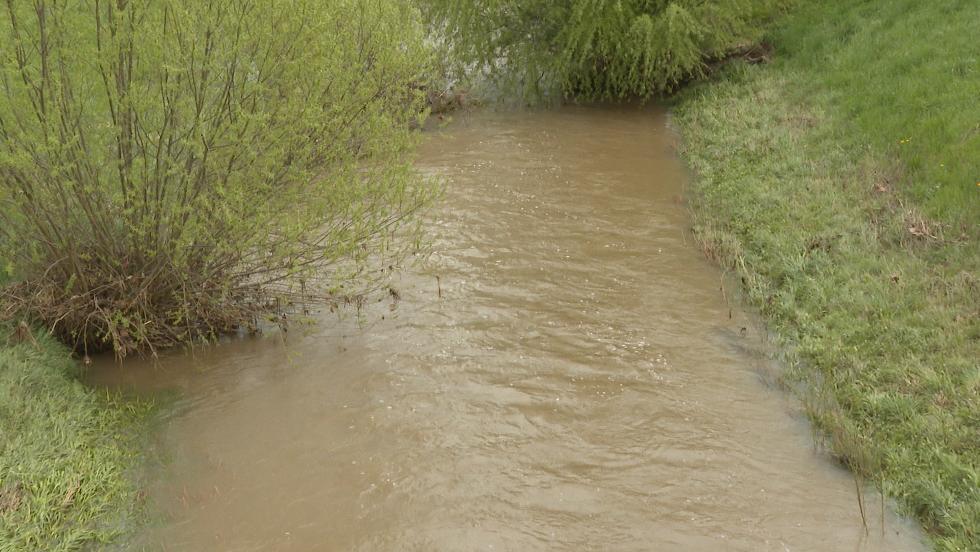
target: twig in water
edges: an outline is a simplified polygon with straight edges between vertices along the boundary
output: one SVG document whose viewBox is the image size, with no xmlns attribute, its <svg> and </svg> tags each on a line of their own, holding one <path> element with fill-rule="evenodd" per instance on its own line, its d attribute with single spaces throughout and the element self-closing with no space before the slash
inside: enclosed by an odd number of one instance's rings
<svg viewBox="0 0 980 552">
<path fill-rule="evenodd" d="M 866 515 L 864 504 L 863 495 L 860 486 L 859 477 L 857 473 L 853 473 L 853 477 L 855 485 L 856 494 L 863 525 L 866 536 L 869 532 L 869 530 Z"/>
<path fill-rule="evenodd" d="M 883 486 L 880 480 L 878 487 L 880 499 L 880 514 L 881 532 L 881 536 L 884 537 L 885 535 L 885 498 Z"/>
</svg>

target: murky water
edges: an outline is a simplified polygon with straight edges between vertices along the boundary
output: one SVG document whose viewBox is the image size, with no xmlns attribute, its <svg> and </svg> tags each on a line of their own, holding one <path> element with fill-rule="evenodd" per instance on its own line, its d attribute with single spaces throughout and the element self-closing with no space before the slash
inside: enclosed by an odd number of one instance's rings
<svg viewBox="0 0 980 552">
<path fill-rule="evenodd" d="M 437 250 L 428 269 L 403 273 L 395 284 L 402 298 L 395 306 L 390 298 L 367 309 L 368 326 L 329 318 L 309 331 L 227 344 L 190 355 L 167 356 L 157 367 L 130 362 L 121 370 L 106 362 L 91 374 L 96 384 L 132 386 L 142 393 L 176 392 L 177 401 L 161 432 L 167 463 L 153 475 L 149 498 L 162 517 L 133 547 L 195 551 L 312 550 L 335 551 L 732 550 L 761 551 L 920 550 L 918 533 L 888 513 L 883 525 L 875 494 L 867 496 L 867 532 L 860 516 L 853 478 L 814 450 L 812 437 L 786 396 L 763 383 L 769 364 L 759 353 L 761 338 L 736 305 L 733 315 L 720 290 L 721 273 L 704 261 L 686 231 L 689 224 L 681 199 L 685 179 L 661 111 L 630 108 L 569 108 L 545 113 L 469 114 L 429 136 L 418 165 L 423 171 L 449 179 L 447 194 L 431 223 Z"/>
</svg>

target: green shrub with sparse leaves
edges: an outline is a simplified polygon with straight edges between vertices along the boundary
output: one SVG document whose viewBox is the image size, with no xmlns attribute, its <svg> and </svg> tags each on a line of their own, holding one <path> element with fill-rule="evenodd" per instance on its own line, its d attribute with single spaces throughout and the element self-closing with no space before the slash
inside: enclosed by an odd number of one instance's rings
<svg viewBox="0 0 980 552">
<path fill-rule="evenodd" d="M 435 25 L 454 57 L 459 59 L 461 73 L 484 75 L 535 96 L 547 95 L 583 99 L 607 99 L 644 98 L 673 91 L 684 81 L 705 74 L 707 61 L 759 40 L 761 30 L 760 22 L 786 1 L 780 0 L 478 0 L 467 2 L 452 0 L 421 0 L 427 17 Z"/>
<path fill-rule="evenodd" d="M 211 0 L 94 0 L 90 1 L 36 0 L 0 4 L 0 243 L 8 244 L 2 257 L 17 282 L 3 287 L 4 314 L 42 323 L 70 345 L 87 350 L 113 347 L 120 353 L 209 338 L 247 323 L 302 294 L 307 298 L 339 301 L 358 296 L 417 244 L 416 212 L 428 202 L 433 189 L 414 174 L 407 156 L 415 139 L 411 130 L 424 106 L 420 83 L 430 58 L 418 9 L 407 3 L 364 0 Z"/>
</svg>

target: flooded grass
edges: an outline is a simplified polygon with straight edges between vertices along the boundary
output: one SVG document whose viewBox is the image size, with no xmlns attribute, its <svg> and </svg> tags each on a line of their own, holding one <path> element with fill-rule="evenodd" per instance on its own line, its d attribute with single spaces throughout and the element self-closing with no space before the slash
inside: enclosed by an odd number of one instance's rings
<svg viewBox="0 0 980 552">
<path fill-rule="evenodd" d="M 840 76 L 857 66 L 834 63 L 822 76 L 845 87 L 828 93 L 808 63 L 789 58 L 766 67 L 734 66 L 715 81 L 688 92 L 676 107 L 677 122 L 685 136 L 684 154 L 698 177 L 694 187 L 695 230 L 706 254 L 739 275 L 750 300 L 766 315 L 775 333 L 791 347 L 792 382 L 804 384 L 807 408 L 836 456 L 860 477 L 876 483 L 921 521 L 940 550 L 976 550 L 980 544 L 980 374 L 976 361 L 980 356 L 980 250 L 962 221 L 979 203 L 963 204 L 961 192 L 941 187 L 920 207 L 921 187 L 931 172 L 886 148 L 856 146 L 883 141 L 880 135 L 862 133 L 876 92 L 889 84 L 855 74 Z M 922 147 L 922 155 L 957 167 L 960 143 L 945 149 L 938 141 Z M 880 115 L 881 131 L 917 114 Z M 909 21 L 892 21 L 878 26 L 911 29 Z M 905 74 L 893 73 L 899 89 L 918 86 L 904 83 Z M 859 57 L 845 48 L 833 59 Z M 873 37 L 863 37 L 855 47 L 876 43 Z M 845 95 L 864 98 L 840 104 Z M 911 126 L 932 124 L 926 119 Z"/>
<path fill-rule="evenodd" d="M 76 364 L 65 349 L 46 336 L 32 335 L 29 339 L 17 338 L 20 343 L 0 348 L 0 551 L 40 550 L 51 551 L 76 550 L 103 544 L 128 531 L 139 508 L 139 496 L 132 470 L 139 461 L 142 427 L 150 410 L 144 403 L 120 401 L 84 387 L 75 378 Z M 16 333 L 5 327 L 2 331 L 4 337 Z"/>
</svg>

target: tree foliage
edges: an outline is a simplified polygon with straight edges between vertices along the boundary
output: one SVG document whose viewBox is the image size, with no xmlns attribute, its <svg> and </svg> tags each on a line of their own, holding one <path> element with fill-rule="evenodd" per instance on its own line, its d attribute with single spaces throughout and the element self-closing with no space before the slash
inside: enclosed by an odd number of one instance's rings
<svg viewBox="0 0 980 552">
<path fill-rule="evenodd" d="M 758 22 L 784 2 L 779 0 L 478 0 L 467 2 L 452 0 L 422 0 L 427 17 L 441 30 L 454 56 L 458 57 L 465 72 L 485 74 L 519 87 L 530 94 L 551 94 L 584 99 L 623 99 L 629 97 L 645 98 L 674 90 L 685 79 L 704 75 L 706 59 L 720 57 L 733 49 L 758 39 Z"/>
<path fill-rule="evenodd" d="M 414 245 L 414 215 L 431 196 L 432 188 L 415 176 L 406 156 L 414 139 L 410 127 L 424 107 L 416 84 L 429 61 L 418 12 L 405 3 L 364 0 L 90 0 L 6 0 L 0 7 L 0 240 L 17 283 L 6 285 L 3 295 L 7 315 L 29 315 L 71 344 L 88 350 L 112 346 L 121 353 L 205 338 L 251 322 L 258 315 L 300 293 L 325 300 L 347 300 L 378 281 L 379 267 L 390 267 Z"/>
</svg>

